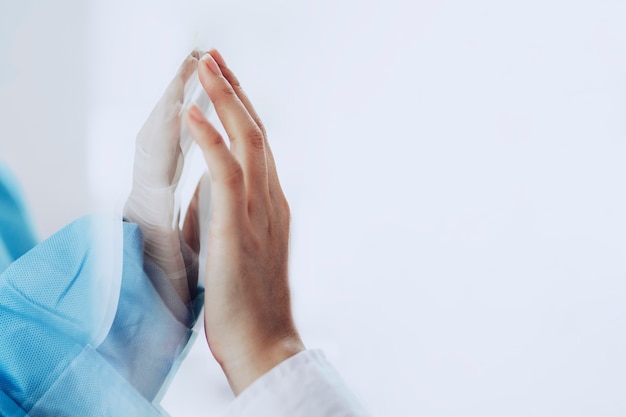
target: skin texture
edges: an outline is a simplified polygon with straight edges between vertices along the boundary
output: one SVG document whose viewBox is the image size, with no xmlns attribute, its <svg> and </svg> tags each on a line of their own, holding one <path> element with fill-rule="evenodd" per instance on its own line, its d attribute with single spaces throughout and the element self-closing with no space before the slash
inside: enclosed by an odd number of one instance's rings
<svg viewBox="0 0 626 417">
<path fill-rule="evenodd" d="M 210 221 L 210 232 L 205 278 L 205 329 L 209 347 L 225 373 L 236 396 L 259 377 L 284 360 L 305 349 L 293 322 L 288 281 L 288 256 L 290 213 L 288 204 L 280 185 L 275 164 L 264 127 L 236 77 L 216 50 L 210 50 L 197 62 L 200 81 L 213 103 L 217 114 L 228 136 L 230 147 L 195 105 L 185 111 L 184 120 L 193 138 L 201 148 L 211 175 L 211 198 L 213 209 Z"/>
</svg>

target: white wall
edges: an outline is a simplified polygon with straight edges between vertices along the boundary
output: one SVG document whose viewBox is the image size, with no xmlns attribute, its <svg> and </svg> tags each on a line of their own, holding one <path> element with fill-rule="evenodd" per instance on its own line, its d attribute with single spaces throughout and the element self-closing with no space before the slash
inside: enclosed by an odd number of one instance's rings
<svg viewBox="0 0 626 417">
<path fill-rule="evenodd" d="M 27 13 L 22 24 L 50 34 L 46 42 L 87 38 L 87 102 L 73 113 L 45 104 L 49 119 L 86 127 L 87 139 L 76 133 L 70 147 L 87 152 L 89 191 L 95 201 L 121 203 L 128 189 L 134 136 L 186 52 L 193 46 L 219 47 L 240 78 L 266 124 L 282 180 L 294 214 L 291 273 L 297 321 L 308 347 L 322 347 L 375 416 L 552 416 L 623 415 L 626 410 L 625 249 L 626 53 L 626 5 L 618 1 L 406 1 L 394 0 L 290 2 L 286 1 L 113 1 L 89 3 L 86 31 L 70 36 L 66 25 L 42 26 Z M 11 96 L 2 95 L 2 147 L 26 183 L 39 225 L 47 231 L 77 211 L 48 211 L 40 206 L 51 174 L 40 163 L 22 167 L 17 158 L 32 164 L 34 143 L 41 143 L 41 131 L 24 130 L 30 145 L 6 151 L 6 123 L 13 133 L 22 131 L 13 117 L 5 123 L 5 111 L 16 112 L 12 97 L 26 97 L 50 104 L 61 97 L 58 90 L 4 82 L 0 88 L 13 88 Z M 227 386 L 200 337 L 163 402 L 173 416 L 212 415 L 231 398 Z M 82 74 L 70 72 L 75 55 L 46 51 L 47 64 L 60 69 L 69 58 L 63 86 Z M 63 199 L 83 199 L 84 186 L 68 177 L 53 177 L 66 183 Z M 71 22 L 72 11 L 81 14 L 79 3 L 60 2 L 57 16 Z M 56 124 L 48 138 L 70 141 Z M 32 2 L 33 10 L 55 9 L 50 1 Z M 40 75 L 25 65 L 21 77 Z M 76 153 L 63 163 L 76 164 Z"/>
<path fill-rule="evenodd" d="M 37 224 L 39 237 L 46 237 L 75 218 L 89 211 L 88 188 L 86 177 L 87 165 L 84 157 L 87 144 L 86 126 L 87 104 L 86 89 L 87 75 L 85 63 L 87 59 L 87 44 L 85 40 L 87 7 L 83 2 L 64 0 L 58 1 L 42 0 L 0 0 L 0 160 L 13 170 L 21 181 L 25 195 Z"/>
</svg>

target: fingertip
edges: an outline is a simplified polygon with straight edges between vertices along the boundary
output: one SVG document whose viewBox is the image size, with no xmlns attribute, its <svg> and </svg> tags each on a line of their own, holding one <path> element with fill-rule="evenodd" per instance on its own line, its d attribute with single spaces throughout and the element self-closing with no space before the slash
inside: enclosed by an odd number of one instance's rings
<svg viewBox="0 0 626 417">
<path fill-rule="evenodd" d="M 227 66 L 225 61 L 223 57 L 217 49 L 213 48 L 211 48 L 208 52 L 214 59 L 219 65 L 221 67 L 225 67 Z"/>
<path fill-rule="evenodd" d="M 223 139 L 219 133 L 211 123 L 206 118 L 199 107 L 193 103 L 186 111 L 189 130 L 192 138 L 200 147 L 201 149 L 206 150 L 207 147 L 213 144 L 224 143 Z"/>
<path fill-rule="evenodd" d="M 179 75 L 183 82 L 187 82 L 190 77 L 197 68 L 198 58 L 192 54 L 191 54 L 186 57 L 184 61 L 179 70 Z"/>
<path fill-rule="evenodd" d="M 202 123 L 205 119 L 199 106 L 194 103 L 188 107 L 186 113 L 188 117 L 189 120 L 196 125 Z"/>
<path fill-rule="evenodd" d="M 197 62 L 200 58 L 201 56 L 199 52 L 200 51 L 194 50 L 187 56 L 186 60 L 190 62 Z"/>
<path fill-rule="evenodd" d="M 206 53 L 201 57 L 200 62 L 204 64 L 203 66 L 214 76 L 222 76 L 222 73 L 220 67 L 213 57 L 210 53 Z"/>
<path fill-rule="evenodd" d="M 196 48 L 191 52 L 190 56 L 198 60 L 201 58 L 202 54 L 203 54 L 201 50 L 197 48 Z"/>
</svg>

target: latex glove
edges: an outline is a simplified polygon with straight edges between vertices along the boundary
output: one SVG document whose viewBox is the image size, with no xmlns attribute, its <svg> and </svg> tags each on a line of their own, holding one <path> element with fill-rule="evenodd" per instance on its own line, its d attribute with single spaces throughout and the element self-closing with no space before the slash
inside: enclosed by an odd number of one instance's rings
<svg viewBox="0 0 626 417">
<path fill-rule="evenodd" d="M 233 73 L 228 69 L 221 56 L 213 50 L 203 56 L 198 65 L 199 78 L 210 98 L 230 140 L 230 149 L 213 125 L 209 123 L 197 106 L 191 106 L 185 118 L 191 134 L 202 150 L 211 174 L 211 200 L 213 207 L 210 222 L 205 280 L 205 329 L 209 347 L 225 373 L 233 390 L 237 394 L 274 366 L 304 349 L 292 318 L 288 280 L 289 207 L 280 185 L 273 157 L 261 122 Z"/>
<path fill-rule="evenodd" d="M 188 250 L 197 255 L 198 263 L 198 277 L 204 277 L 206 273 L 206 263 L 208 248 L 210 224 L 210 220 L 212 211 L 211 198 L 211 180 L 208 173 L 204 173 L 197 186 L 188 208 L 182 232 L 183 238 L 187 246 Z"/>
<path fill-rule="evenodd" d="M 181 240 L 178 226 L 180 213 L 176 193 L 177 186 L 182 172 L 185 154 L 192 142 L 187 131 L 183 128 L 181 137 L 181 111 L 185 102 L 196 101 L 200 104 L 204 113 L 208 111 L 209 101 L 206 94 L 198 95 L 196 91 L 197 81 L 197 67 L 199 52 L 194 50 L 186 59 L 138 134 L 136 142 L 132 189 L 124 208 L 124 215 L 127 220 L 138 224 L 144 237 L 144 253 L 163 270 L 183 302 L 188 303 L 192 297 L 197 283 L 197 276 L 188 277 L 187 269 L 181 248 L 185 246 Z"/>
</svg>

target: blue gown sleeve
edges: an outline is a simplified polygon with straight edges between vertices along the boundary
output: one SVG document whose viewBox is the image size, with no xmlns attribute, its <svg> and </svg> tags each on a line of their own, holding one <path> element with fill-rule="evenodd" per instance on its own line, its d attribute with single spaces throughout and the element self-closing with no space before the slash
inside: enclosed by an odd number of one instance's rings
<svg viewBox="0 0 626 417">
<path fill-rule="evenodd" d="M 12 263 L 5 268 L 0 278 L 0 415 L 9 417 L 70 416 L 162 416 L 168 414 L 158 405 L 163 392 L 194 337 L 193 326 L 199 314 L 204 299 L 201 287 L 191 304 L 168 308 L 162 299 L 176 295 L 161 269 L 143 258 L 143 239 L 138 226 L 107 215 L 89 215 L 75 221 L 36 246 L 32 234 L 23 239 L 16 248 L 1 235 Z M 20 229 L 8 227 L 1 231 Z"/>
</svg>

